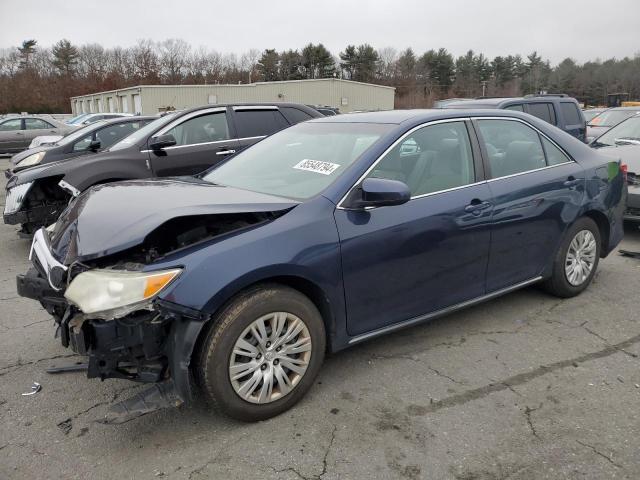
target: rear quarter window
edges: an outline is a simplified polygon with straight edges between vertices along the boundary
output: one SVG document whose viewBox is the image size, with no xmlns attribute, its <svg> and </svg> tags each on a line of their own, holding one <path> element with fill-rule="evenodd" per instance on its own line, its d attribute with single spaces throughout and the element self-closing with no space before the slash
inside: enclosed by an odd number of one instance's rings
<svg viewBox="0 0 640 480">
<path fill-rule="evenodd" d="M 289 124 L 283 116 L 278 110 L 239 110 L 235 112 L 235 120 L 238 132 L 238 137 L 242 138 L 264 136 L 269 135 L 289 126 Z"/>
<path fill-rule="evenodd" d="M 578 108 L 574 103 L 570 102 L 560 102 L 560 108 L 566 124 L 569 125 L 578 125 L 583 123 L 583 120 Z"/>
<path fill-rule="evenodd" d="M 282 113 L 291 125 L 296 124 L 313 118 L 312 116 L 305 112 L 296 108 L 292 107 L 280 107 L 281 114 Z"/>
</svg>

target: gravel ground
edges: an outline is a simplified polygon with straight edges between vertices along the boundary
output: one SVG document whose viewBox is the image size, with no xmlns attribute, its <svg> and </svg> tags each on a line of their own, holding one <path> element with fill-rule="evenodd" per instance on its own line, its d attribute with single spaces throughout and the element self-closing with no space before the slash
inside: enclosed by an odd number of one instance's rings
<svg viewBox="0 0 640 480">
<path fill-rule="evenodd" d="M 146 478 L 375 479 L 578 479 L 640 478 L 640 413 L 640 322 L 640 261 L 613 254 L 602 262 L 593 284 L 582 296 L 567 300 L 556 299 L 532 287 L 459 313 L 352 348 L 328 358 L 315 386 L 298 406 L 277 418 L 254 424 L 239 424 L 199 404 L 153 413 L 120 426 L 107 426 L 94 422 L 116 400 L 126 398 L 141 387 L 119 380 L 87 380 L 82 372 L 48 376 L 46 367 L 78 360 L 53 337 L 53 321 L 35 302 L 16 296 L 14 277 L 28 268 L 28 241 L 17 237 L 16 228 L 0 225 L 0 362 L 0 478 L 50 479 L 55 478 Z M 640 251 L 640 233 L 628 227 L 623 247 Z M 21 396 L 35 380 L 42 384 L 42 392 L 30 397 Z M 2 171 L 9 160 L 0 159 Z"/>
</svg>

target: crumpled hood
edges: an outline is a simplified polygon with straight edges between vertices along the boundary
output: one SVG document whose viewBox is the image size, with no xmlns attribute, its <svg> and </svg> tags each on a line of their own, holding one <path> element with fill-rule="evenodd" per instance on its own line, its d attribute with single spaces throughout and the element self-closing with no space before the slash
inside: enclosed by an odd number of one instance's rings
<svg viewBox="0 0 640 480">
<path fill-rule="evenodd" d="M 215 185 L 192 177 L 160 178 L 119 182 L 92 187 L 77 198 L 61 215 L 51 237 L 51 245 L 54 256 L 67 265 L 75 261 L 85 261 L 122 251 L 142 243 L 147 235 L 164 223 L 176 217 L 219 214 L 261 212 L 276 212 L 293 208 L 298 202 L 289 199 L 228 187 Z"/>
</svg>

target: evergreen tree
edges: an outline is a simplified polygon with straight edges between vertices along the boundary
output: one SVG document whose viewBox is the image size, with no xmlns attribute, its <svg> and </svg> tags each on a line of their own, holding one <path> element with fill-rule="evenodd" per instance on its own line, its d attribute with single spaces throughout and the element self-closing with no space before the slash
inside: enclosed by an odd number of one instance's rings
<svg viewBox="0 0 640 480">
<path fill-rule="evenodd" d="M 275 49 L 265 49 L 257 64 L 257 68 L 260 73 L 263 80 L 266 81 L 272 81 L 279 80 L 279 56 Z"/>
<path fill-rule="evenodd" d="M 67 75 L 71 75 L 73 74 L 77 64 L 79 55 L 77 50 L 68 40 L 64 39 L 56 43 L 52 48 L 53 58 L 52 63 L 55 68 L 59 70 L 60 73 Z"/>
</svg>

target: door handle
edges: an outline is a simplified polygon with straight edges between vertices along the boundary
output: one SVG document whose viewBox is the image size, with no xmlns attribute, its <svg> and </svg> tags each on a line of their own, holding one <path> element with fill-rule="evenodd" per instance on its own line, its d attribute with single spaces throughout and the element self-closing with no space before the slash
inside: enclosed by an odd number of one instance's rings
<svg viewBox="0 0 640 480">
<path fill-rule="evenodd" d="M 482 211 L 492 207 L 492 203 L 485 201 L 481 201 L 475 198 L 472 202 L 463 209 L 467 212 L 475 215 L 479 215 Z"/>
<path fill-rule="evenodd" d="M 216 152 L 216 155 L 223 155 L 232 154 L 236 152 L 234 149 L 228 149 L 230 150 L 225 150 Z"/>
<path fill-rule="evenodd" d="M 570 176 L 564 183 L 563 181 L 563 186 L 570 188 L 576 187 L 580 184 L 582 180 L 581 179 L 577 179 L 572 176 Z"/>
</svg>

